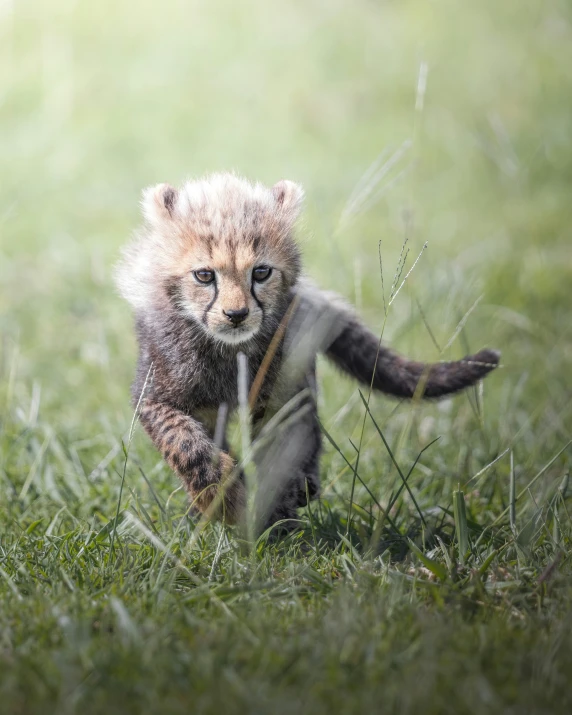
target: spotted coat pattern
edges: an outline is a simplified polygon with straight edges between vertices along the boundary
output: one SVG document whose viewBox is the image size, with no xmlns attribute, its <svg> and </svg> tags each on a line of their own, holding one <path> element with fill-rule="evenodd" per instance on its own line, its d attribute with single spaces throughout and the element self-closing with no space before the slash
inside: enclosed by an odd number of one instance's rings
<svg viewBox="0 0 572 715">
<path fill-rule="evenodd" d="M 270 189 L 227 173 L 187 183 L 179 191 L 165 184 L 146 190 L 143 200 L 144 227 L 127 248 L 116 273 L 120 291 L 134 308 L 139 349 L 137 370 L 132 392 L 142 425 L 173 471 L 179 475 L 196 509 L 235 524 L 243 519 L 247 501 L 245 481 L 228 449 L 222 416 L 238 409 L 238 352 L 246 356 L 248 385 L 257 387 L 251 398 L 254 461 L 258 483 L 255 506 L 258 530 L 282 520 L 295 520 L 297 508 L 319 495 L 319 464 L 321 437 L 316 407 L 315 371 L 317 354 L 321 352 L 357 380 L 396 397 L 440 397 L 471 386 L 499 364 L 499 353 L 487 349 L 459 361 L 430 365 L 403 358 L 384 346 L 338 296 L 317 289 L 300 276 L 300 253 L 292 234 L 303 196 L 300 186 L 283 180 Z M 228 315 L 241 310 L 241 324 L 229 323 Z M 257 266 L 269 274 L 262 282 L 255 279 Z"/>
</svg>

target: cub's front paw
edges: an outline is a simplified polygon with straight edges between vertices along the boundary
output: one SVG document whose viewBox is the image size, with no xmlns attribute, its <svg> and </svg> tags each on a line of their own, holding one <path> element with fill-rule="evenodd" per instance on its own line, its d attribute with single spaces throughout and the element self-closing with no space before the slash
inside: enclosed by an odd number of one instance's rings
<svg viewBox="0 0 572 715">
<path fill-rule="evenodd" d="M 193 481 L 189 483 L 189 493 L 193 506 L 201 512 L 213 519 L 220 520 L 224 519 L 229 524 L 239 523 L 242 517 L 246 503 L 246 495 L 242 475 L 236 473 L 236 463 L 226 452 L 220 452 L 214 460 L 201 468 Z"/>
</svg>

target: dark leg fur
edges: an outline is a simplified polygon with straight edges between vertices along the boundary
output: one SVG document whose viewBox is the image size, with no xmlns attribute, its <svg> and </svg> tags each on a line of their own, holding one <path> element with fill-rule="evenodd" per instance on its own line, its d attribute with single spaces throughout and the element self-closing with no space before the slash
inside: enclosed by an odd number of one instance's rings
<svg viewBox="0 0 572 715">
<path fill-rule="evenodd" d="M 206 511 L 217 495 L 219 487 L 231 473 L 234 467 L 233 459 L 224 451 L 218 452 L 201 424 L 179 410 L 166 404 L 147 399 L 141 407 L 140 421 L 168 464 L 180 477 L 195 506 L 202 512 Z M 240 519 L 244 506 L 244 489 L 242 481 L 238 479 L 225 489 L 224 503 L 215 512 L 214 516 L 224 516 L 229 523 L 235 523 Z"/>
<path fill-rule="evenodd" d="M 364 326 L 355 320 L 348 324 L 342 332 L 327 349 L 326 354 L 342 369 L 363 383 L 369 385 L 373 377 L 373 388 L 397 397 L 412 397 L 417 394 L 421 397 L 436 398 L 459 391 L 477 382 L 498 365 L 500 354 L 493 350 L 483 350 L 472 356 L 468 356 L 459 361 L 430 364 L 411 361 L 394 353 L 382 345 L 379 349 L 379 340 Z"/>
</svg>

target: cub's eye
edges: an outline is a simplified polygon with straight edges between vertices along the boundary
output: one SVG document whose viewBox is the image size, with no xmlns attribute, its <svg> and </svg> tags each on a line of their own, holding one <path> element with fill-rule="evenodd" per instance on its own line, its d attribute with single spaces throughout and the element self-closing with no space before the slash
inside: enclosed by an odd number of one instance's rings
<svg viewBox="0 0 572 715">
<path fill-rule="evenodd" d="M 258 282 L 263 282 L 267 280 L 270 276 L 272 272 L 272 268 L 265 266 L 259 266 L 253 269 L 253 279 Z"/>
<path fill-rule="evenodd" d="M 194 271 L 193 274 L 197 281 L 204 284 L 209 284 L 213 282 L 215 278 L 215 274 L 214 271 L 205 269 Z"/>
</svg>

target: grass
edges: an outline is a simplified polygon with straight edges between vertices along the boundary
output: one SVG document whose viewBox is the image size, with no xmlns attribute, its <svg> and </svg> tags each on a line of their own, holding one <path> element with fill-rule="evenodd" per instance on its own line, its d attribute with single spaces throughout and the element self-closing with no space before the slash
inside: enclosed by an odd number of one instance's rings
<svg viewBox="0 0 572 715">
<path fill-rule="evenodd" d="M 0 708 L 6 713 L 270 712 L 528 713 L 569 712 L 572 706 L 571 509 L 572 424 L 570 286 L 572 282 L 570 182 L 572 178 L 572 17 L 565 1 L 483 2 L 471 7 L 451 2 L 294 2 L 130 3 L 16 0 L 0 4 Z M 234 532 L 213 524 L 198 533 L 177 482 L 138 428 L 130 441 L 129 385 L 136 355 L 130 315 L 112 286 L 111 267 L 137 221 L 139 192 L 144 185 L 230 167 L 271 184 L 282 177 L 299 180 L 307 189 L 307 210 L 300 231 L 308 272 L 324 287 L 336 289 L 356 305 L 369 324 L 401 352 L 431 360 L 455 358 L 486 345 L 503 350 L 503 365 L 477 390 L 438 404 L 398 404 L 363 391 L 322 363 L 320 377 L 321 418 L 327 437 L 322 469 L 323 499 L 301 514 L 301 530 L 280 542 L 259 541 L 249 553 Z M 394 295 L 426 241 L 428 246 L 398 295 Z"/>
</svg>

